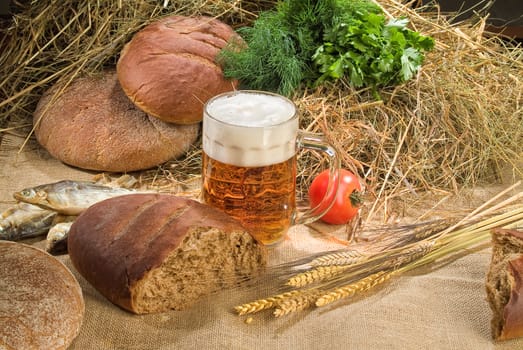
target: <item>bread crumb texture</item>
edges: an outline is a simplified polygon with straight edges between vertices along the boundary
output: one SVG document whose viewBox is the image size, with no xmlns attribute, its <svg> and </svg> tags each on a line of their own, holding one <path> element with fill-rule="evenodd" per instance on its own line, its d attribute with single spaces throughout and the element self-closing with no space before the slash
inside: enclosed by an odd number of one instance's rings
<svg viewBox="0 0 523 350">
<path fill-rule="evenodd" d="M 486 280 L 487 299 L 493 314 L 491 321 L 491 329 L 493 338 L 497 340 L 503 340 L 515 338 L 523 336 L 523 298 L 519 298 L 523 291 L 523 287 L 521 281 L 521 277 L 523 273 L 523 233 L 518 231 L 513 230 L 495 229 L 492 234 L 492 256 Z"/>
<path fill-rule="evenodd" d="M 131 288 L 134 311 L 139 314 L 146 313 L 159 312 L 170 309 L 180 310 L 189 307 L 201 297 L 223 288 L 232 286 L 239 278 L 244 277 L 259 268 L 263 262 L 259 254 L 253 254 L 256 250 L 257 243 L 249 237 L 243 231 L 235 232 L 224 232 L 212 227 L 196 228 L 191 229 L 178 248 L 157 268 L 150 271 Z"/>
</svg>

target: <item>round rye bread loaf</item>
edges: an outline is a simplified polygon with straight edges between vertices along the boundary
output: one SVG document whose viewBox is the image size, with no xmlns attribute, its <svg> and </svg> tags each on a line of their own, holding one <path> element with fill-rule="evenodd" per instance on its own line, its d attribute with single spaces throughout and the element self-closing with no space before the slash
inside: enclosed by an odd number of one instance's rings
<svg viewBox="0 0 523 350">
<path fill-rule="evenodd" d="M 196 123 L 202 120 L 204 102 L 215 95 L 235 89 L 237 82 L 225 79 L 221 68 L 215 61 L 216 56 L 229 40 L 239 37 L 230 26 L 216 19 L 208 17 L 190 17 L 173 15 L 152 23 L 135 34 L 122 50 L 117 65 L 118 78 L 124 91 L 137 106 L 147 113 L 167 122 L 186 124 Z"/>
<path fill-rule="evenodd" d="M 0 349 L 48 350 L 67 349 L 79 333 L 84 315 L 84 301 L 79 283 L 66 266 L 54 257 L 39 249 L 25 244 L 7 241 L 0 241 Z"/>
<path fill-rule="evenodd" d="M 178 125 L 164 122 L 148 115 L 134 105 L 125 94 L 119 84 L 115 69 L 111 69 L 92 77 L 81 77 L 72 81 L 63 92 L 59 92 L 63 87 L 57 84 L 47 91 L 41 98 L 34 113 L 35 136 L 37 140 L 51 155 L 65 163 L 80 168 L 99 171 L 123 172 L 147 169 L 183 155 L 197 139 L 200 125 Z"/>
<path fill-rule="evenodd" d="M 193 200 L 166 194 L 131 194 L 102 201 L 90 207 L 78 217 L 71 227 L 68 238 L 68 249 L 71 261 L 80 274 L 111 302 L 136 314 L 142 314 L 184 309 L 192 304 L 202 296 L 230 285 L 240 278 L 254 273 L 266 264 L 266 250 L 237 221 L 219 210 Z"/>
</svg>

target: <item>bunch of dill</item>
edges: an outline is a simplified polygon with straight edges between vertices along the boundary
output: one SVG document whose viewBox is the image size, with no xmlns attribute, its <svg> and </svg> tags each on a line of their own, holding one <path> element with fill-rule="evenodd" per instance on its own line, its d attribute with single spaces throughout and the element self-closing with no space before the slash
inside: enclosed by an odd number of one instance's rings
<svg viewBox="0 0 523 350">
<path fill-rule="evenodd" d="M 253 89 L 273 91 L 288 96 L 297 88 L 302 81 L 317 78 L 317 73 L 310 67 L 311 58 L 322 39 L 323 31 L 323 19 L 331 17 L 332 8 L 331 1 L 297 0 L 291 0 L 278 3 L 276 10 L 262 12 L 252 26 L 242 27 L 237 31 L 248 46 L 244 48 L 244 43 L 232 42 L 218 55 L 218 60 L 222 64 L 225 77 L 239 79 L 244 87 Z"/>
</svg>

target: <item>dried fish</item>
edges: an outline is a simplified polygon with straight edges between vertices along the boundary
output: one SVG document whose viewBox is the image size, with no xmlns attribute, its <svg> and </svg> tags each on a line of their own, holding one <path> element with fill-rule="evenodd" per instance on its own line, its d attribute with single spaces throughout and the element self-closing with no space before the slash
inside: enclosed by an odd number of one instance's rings
<svg viewBox="0 0 523 350">
<path fill-rule="evenodd" d="M 45 250 L 49 253 L 53 255 L 58 255 L 67 253 L 67 239 L 70 228 L 74 221 L 73 220 L 69 221 L 61 222 L 56 224 L 50 228 L 46 238 L 46 246 Z"/>
<path fill-rule="evenodd" d="M 64 215 L 78 215 L 93 204 L 106 199 L 118 196 L 130 194 L 139 192 L 137 190 L 115 187 L 101 185 L 95 182 L 83 181 L 62 180 L 58 182 L 46 184 L 24 189 L 13 194 L 17 200 L 35 205 L 45 209 L 51 210 Z"/>
<path fill-rule="evenodd" d="M 57 213 L 28 203 L 17 203 L 17 204 L 9 208 L 0 215 L 0 239 L 15 241 L 38 236 L 43 235 L 49 230 Z"/>
</svg>

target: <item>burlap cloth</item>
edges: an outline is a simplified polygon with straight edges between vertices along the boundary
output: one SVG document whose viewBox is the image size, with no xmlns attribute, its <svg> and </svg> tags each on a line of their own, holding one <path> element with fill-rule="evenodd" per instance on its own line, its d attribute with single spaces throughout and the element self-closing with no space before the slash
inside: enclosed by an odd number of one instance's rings
<svg viewBox="0 0 523 350">
<path fill-rule="evenodd" d="M 299 312 L 286 317 L 274 318 L 269 312 L 254 315 L 251 323 L 245 323 L 246 317 L 238 317 L 232 310 L 234 305 L 252 300 L 253 296 L 266 296 L 261 286 L 259 292 L 231 290 L 203 299 L 187 311 L 175 311 L 153 315 L 137 316 L 120 309 L 107 301 L 76 272 L 67 255 L 59 257 L 74 273 L 82 287 L 86 304 L 85 318 L 79 335 L 70 349 L 247 349 L 457 349 L 523 349 L 523 339 L 496 343 L 491 339 L 490 330 L 491 312 L 487 303 L 484 282 L 490 256 L 489 247 L 470 253 L 439 266 L 431 266 L 397 278 L 363 297 L 340 302 L 328 307 Z M 0 209 L 4 210 L 13 204 L 12 192 L 25 187 L 66 179 L 91 180 L 94 174 L 66 166 L 53 159 L 32 140 L 19 152 L 23 136 L 5 135 L 0 148 Z M 270 264 L 288 261 L 312 252 L 340 247 L 304 226 L 291 228 L 288 239 L 270 252 Z M 43 240 L 30 243 L 43 247 Z"/>
</svg>

